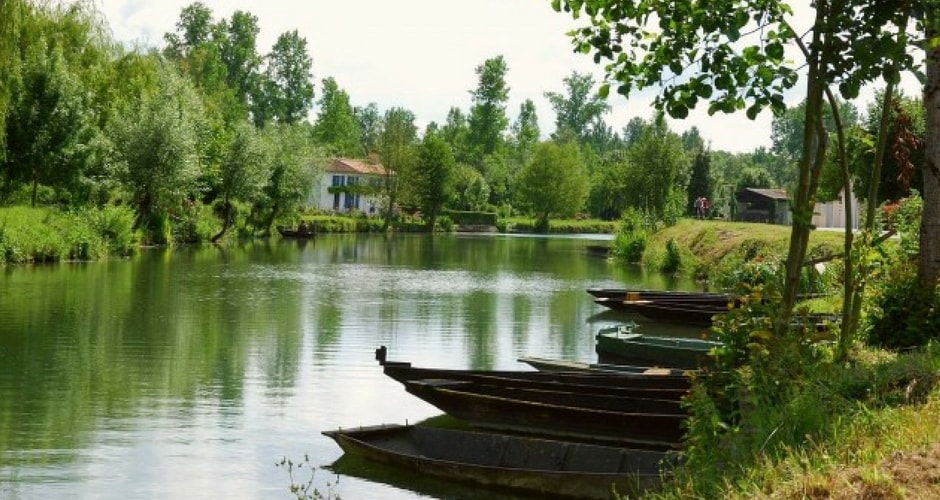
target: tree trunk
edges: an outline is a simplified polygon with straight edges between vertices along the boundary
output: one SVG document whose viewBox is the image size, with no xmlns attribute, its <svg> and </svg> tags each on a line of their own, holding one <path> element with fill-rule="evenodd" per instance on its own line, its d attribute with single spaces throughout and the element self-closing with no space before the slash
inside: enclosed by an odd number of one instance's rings
<svg viewBox="0 0 940 500">
<path fill-rule="evenodd" d="M 275 201 L 271 208 L 271 212 L 267 221 L 266 220 L 265 229 L 266 234 L 270 235 L 270 230 L 280 212 L 280 205 L 278 201 Z"/>
<path fill-rule="evenodd" d="M 940 275 L 940 170 L 940 105 L 940 44 L 936 43 L 936 39 L 940 34 L 940 15 L 937 11 L 935 2 L 929 2 L 932 8 L 926 8 L 926 39 L 925 43 L 926 61 L 926 81 L 924 95 L 926 126 L 925 164 L 923 174 L 923 209 L 920 233 L 920 257 L 919 270 L 921 282 L 925 287 L 933 287 Z"/>
<path fill-rule="evenodd" d="M 215 235 L 211 237 L 210 241 L 214 244 L 218 242 L 227 232 L 230 227 L 231 223 L 232 206 L 230 202 L 226 200 L 223 205 L 223 218 L 222 227 L 220 231 Z"/>
<path fill-rule="evenodd" d="M 792 224 L 780 310 L 775 323 L 775 330 L 780 336 L 789 329 L 790 321 L 799 291 L 799 284 L 808 245 L 814 207 L 814 199 L 820 171 L 824 162 L 827 143 L 825 130 L 822 119 L 822 100 L 825 84 L 822 70 L 829 59 L 829 50 L 822 48 L 821 36 L 828 13 L 828 2 L 821 1 L 817 4 L 815 25 L 812 42 L 808 45 L 813 52 L 808 58 L 806 118 L 804 124 L 803 148 L 799 165 L 799 179 L 796 192 L 791 199 Z"/>
</svg>

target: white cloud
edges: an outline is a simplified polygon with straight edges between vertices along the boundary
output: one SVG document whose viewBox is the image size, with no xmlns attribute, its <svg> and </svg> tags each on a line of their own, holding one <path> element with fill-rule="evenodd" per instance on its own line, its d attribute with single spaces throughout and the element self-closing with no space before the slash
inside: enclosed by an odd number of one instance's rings
<svg viewBox="0 0 940 500">
<path fill-rule="evenodd" d="M 318 90 L 321 79 L 331 76 L 349 93 L 353 105 L 377 104 L 381 111 L 398 105 L 414 112 L 420 123 L 443 122 L 449 109 L 454 106 L 466 111 L 470 108 L 470 91 L 477 87 L 475 68 L 488 59 L 503 54 L 508 66 L 507 83 L 510 88 L 509 117 L 514 120 L 524 99 L 535 101 L 543 136 L 554 131 L 554 113 L 543 95 L 547 91 L 564 92 L 563 79 L 574 71 L 593 74 L 599 82 L 603 72 L 588 55 L 574 54 L 566 32 L 576 26 L 567 14 L 554 12 L 547 0 L 314 0 L 303 3 L 283 0 L 256 2 L 248 0 L 203 0 L 218 20 L 240 9 L 258 17 L 261 29 L 258 52 L 268 52 L 279 34 L 296 29 L 307 40 Z M 181 0 L 97 0 L 118 41 L 138 41 L 147 45 L 161 45 L 163 34 L 173 30 L 183 7 L 193 2 Z M 682 121 L 670 120 L 671 128 L 680 132 L 696 125 L 713 149 L 743 152 L 770 145 L 770 115 L 767 111 L 752 122 L 741 113 L 710 116 L 701 108 Z M 618 132 L 632 117 L 651 118 L 651 98 L 645 93 L 627 99 L 611 94 L 612 111 L 605 119 Z"/>
</svg>

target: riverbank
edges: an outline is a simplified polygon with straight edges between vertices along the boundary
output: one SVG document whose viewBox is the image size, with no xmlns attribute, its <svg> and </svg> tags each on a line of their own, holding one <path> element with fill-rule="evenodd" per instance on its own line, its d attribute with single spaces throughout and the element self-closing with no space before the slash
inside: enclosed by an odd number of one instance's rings
<svg viewBox="0 0 940 500">
<path fill-rule="evenodd" d="M 711 387 L 706 397 L 704 386 L 687 401 L 693 411 L 686 447 L 688 463 L 664 489 L 647 497 L 660 499 L 713 498 L 747 499 L 756 498 L 940 498 L 940 347 L 934 345 L 899 353 L 866 346 L 863 330 L 856 332 L 857 344 L 845 362 L 835 363 L 824 343 L 808 344 L 796 338 L 768 339 L 769 332 L 744 330 L 748 363 L 722 374 L 734 411 L 720 410 L 722 388 Z M 656 268 L 670 245 L 681 250 L 683 266 L 710 277 L 738 273 L 749 262 L 785 259 L 790 227 L 687 220 L 650 236 L 643 264 Z M 870 275 L 864 315 L 884 315 L 876 298 L 899 286 L 890 269 L 912 264 L 891 259 L 892 250 L 879 250 L 880 266 Z M 841 254 L 844 234 L 838 231 L 813 231 L 807 259 L 820 259 Z M 735 327 L 724 324 L 725 335 L 734 335 Z M 828 261 L 833 268 L 841 267 L 839 259 Z M 839 293 L 836 273 L 832 291 Z"/>
</svg>

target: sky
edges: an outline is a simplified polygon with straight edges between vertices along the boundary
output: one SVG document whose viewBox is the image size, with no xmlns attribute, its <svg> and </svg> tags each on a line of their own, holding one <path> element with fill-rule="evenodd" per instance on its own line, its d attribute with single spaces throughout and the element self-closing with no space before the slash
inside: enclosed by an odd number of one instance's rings
<svg viewBox="0 0 940 500">
<path fill-rule="evenodd" d="M 534 101 L 543 138 L 555 130 L 555 114 L 544 95 L 548 91 L 567 95 L 563 80 L 574 72 L 593 75 L 596 82 L 602 81 L 603 71 L 590 55 L 575 54 L 566 32 L 579 25 L 568 14 L 554 12 L 549 0 L 309 0 L 302 2 L 291 0 L 203 0 L 218 21 L 241 9 L 258 17 L 260 32 L 257 47 L 259 54 L 267 53 L 280 33 L 296 30 L 306 39 L 312 60 L 316 99 L 323 79 L 332 76 L 349 95 L 353 107 L 376 103 L 381 113 L 392 107 L 402 107 L 413 112 L 421 129 L 429 122 L 445 123 L 448 111 L 455 106 L 467 113 L 472 105 L 471 93 L 478 85 L 476 68 L 489 59 L 502 55 L 507 63 L 506 81 L 509 88 L 508 117 L 514 122 L 525 99 Z M 193 0 L 95 0 L 118 41 L 163 47 L 163 33 L 174 31 L 181 10 Z M 671 129 L 680 133 L 694 126 L 714 151 L 749 152 L 760 146 L 771 147 L 771 114 L 766 110 L 752 122 L 743 113 L 707 115 L 702 104 L 684 120 L 668 120 Z M 651 105 L 655 90 L 647 90 L 628 99 L 612 93 L 608 100 L 612 110 L 604 119 L 618 133 L 634 116 L 649 120 L 655 112 Z"/>
</svg>

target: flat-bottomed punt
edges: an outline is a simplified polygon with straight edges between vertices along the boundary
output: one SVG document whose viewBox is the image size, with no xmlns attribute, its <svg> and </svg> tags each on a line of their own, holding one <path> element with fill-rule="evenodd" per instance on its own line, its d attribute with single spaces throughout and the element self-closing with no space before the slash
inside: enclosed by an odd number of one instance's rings
<svg viewBox="0 0 940 500">
<path fill-rule="evenodd" d="M 525 363 L 540 371 L 548 371 L 575 372 L 582 371 L 586 372 L 617 373 L 629 373 L 649 375 L 691 376 L 698 374 L 699 370 L 689 370 L 669 368 L 610 363 L 594 363 L 548 358 L 527 356 L 518 359 L 519 362 Z"/>
<path fill-rule="evenodd" d="M 646 491 L 660 488 L 663 478 L 670 474 L 670 456 L 661 452 L 555 440 L 419 426 L 384 425 L 354 429 L 322 432 L 335 441 L 348 454 L 356 454 L 377 462 L 413 471 L 420 474 L 534 495 L 540 497 L 606 499 L 615 498 L 613 491 L 626 497 L 635 497 Z"/>
<path fill-rule="evenodd" d="M 549 436 L 562 439 L 598 442 L 602 443 L 661 450 L 679 448 L 683 435 L 683 424 L 688 415 L 673 413 L 652 413 L 581 407 L 519 399 L 511 396 L 488 395 L 461 390 L 460 382 L 430 379 L 405 382 L 405 387 L 407 391 L 449 415 L 474 427 L 483 429 Z"/>
<path fill-rule="evenodd" d="M 712 358 L 708 355 L 712 349 L 722 346 L 722 342 L 690 338 L 652 336 L 636 333 L 636 325 L 623 325 L 600 329 L 596 337 L 596 350 L 601 359 L 610 359 L 682 369 L 696 369 L 712 365 Z"/>
<path fill-rule="evenodd" d="M 713 360 L 708 353 L 713 349 L 724 345 L 718 341 L 678 337 L 660 337 L 636 333 L 634 324 L 600 329 L 597 334 L 596 353 L 603 359 L 610 359 L 683 369 L 695 369 L 713 365 Z"/>
</svg>

